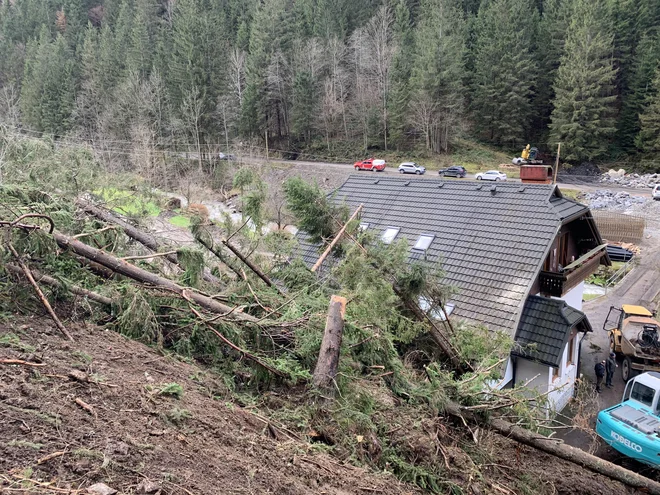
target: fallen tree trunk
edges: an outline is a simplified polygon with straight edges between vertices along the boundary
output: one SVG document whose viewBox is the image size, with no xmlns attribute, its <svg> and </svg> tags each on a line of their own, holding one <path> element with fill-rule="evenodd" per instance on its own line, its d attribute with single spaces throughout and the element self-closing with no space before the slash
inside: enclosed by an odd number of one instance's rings
<svg viewBox="0 0 660 495">
<path fill-rule="evenodd" d="M 314 272 L 318 269 L 334 247 L 342 237 L 346 229 L 351 221 L 354 220 L 361 211 L 363 207 L 363 204 L 360 204 L 356 210 L 351 216 L 347 222 L 343 225 L 337 233 L 334 238 L 310 270 Z"/>
<path fill-rule="evenodd" d="M 313 383 L 316 388 L 327 390 L 331 388 L 337 374 L 343 333 L 345 309 L 347 302 L 346 298 L 334 295 L 331 298 L 325 328 L 324 334 L 316 366 L 313 375 Z"/>
<path fill-rule="evenodd" d="M 435 321 L 426 314 L 420 307 L 398 288 L 395 282 L 392 286 L 394 291 L 407 308 L 411 311 L 420 322 L 427 322 L 430 326 L 430 335 L 443 352 L 450 360 L 455 370 L 460 371 L 469 366 L 468 363 L 462 362 L 457 351 L 451 342 L 442 330 L 438 328 Z"/>
<path fill-rule="evenodd" d="M 61 248 L 70 250 L 75 253 L 110 269 L 115 272 L 140 282 L 169 290 L 179 295 L 183 295 L 184 289 L 189 298 L 203 308 L 217 314 L 224 314 L 237 320 L 255 323 L 259 320 L 255 317 L 240 312 L 209 297 L 181 286 L 172 281 L 137 267 L 104 252 L 62 234 L 52 233 L 54 239 Z"/>
<path fill-rule="evenodd" d="M 58 289 L 65 290 L 73 294 L 88 298 L 90 300 L 106 306 L 112 306 L 112 299 L 89 290 L 73 285 L 64 286 L 61 282 L 54 278 L 47 275 L 45 275 L 34 269 L 31 269 L 32 274 L 36 281 Z M 5 264 L 5 269 L 10 272 L 15 274 L 24 276 L 24 273 L 22 269 L 12 264 Z"/>
<path fill-rule="evenodd" d="M 222 243 L 247 266 L 268 286 L 275 289 L 279 294 L 282 294 L 280 290 L 270 279 L 262 270 L 253 263 L 246 257 L 234 246 L 227 240 L 223 240 Z"/>
<path fill-rule="evenodd" d="M 52 308 L 49 302 L 34 279 L 34 278 L 30 270 L 22 261 L 19 255 L 11 243 L 8 243 L 8 247 L 15 258 L 21 270 L 26 278 L 32 286 L 37 294 L 37 295 L 53 321 L 62 334 L 66 336 L 70 341 L 74 341 L 73 337 L 62 323 Z"/>
<path fill-rule="evenodd" d="M 511 439 L 590 470 L 597 473 L 618 481 L 628 486 L 643 490 L 648 493 L 655 495 L 660 495 L 660 483 L 657 482 L 581 450 L 565 444 L 559 439 L 549 438 L 506 421 L 495 417 L 487 420 L 479 418 L 467 411 L 463 411 L 457 404 L 452 403 L 445 407 L 445 412 L 459 419 L 463 422 L 468 421 L 486 426 L 504 436 Z"/>
<path fill-rule="evenodd" d="M 195 235 L 195 239 L 210 252 L 216 256 L 222 263 L 233 271 L 239 278 L 244 279 L 243 275 L 239 269 L 234 266 L 220 250 L 215 247 L 212 240 L 207 240 L 201 235 Z"/>
<path fill-rule="evenodd" d="M 141 231 L 129 223 L 107 211 L 94 205 L 87 201 L 78 198 L 75 204 L 84 211 L 105 222 L 117 225 L 124 231 L 127 236 L 135 240 L 146 247 L 157 254 L 162 247 L 155 237 L 147 233 Z M 205 269 L 203 275 L 205 281 L 216 284 L 220 283 L 219 279 L 211 274 L 208 269 Z M 178 258 L 175 252 L 168 252 L 164 257 L 173 264 L 179 266 Z"/>
</svg>

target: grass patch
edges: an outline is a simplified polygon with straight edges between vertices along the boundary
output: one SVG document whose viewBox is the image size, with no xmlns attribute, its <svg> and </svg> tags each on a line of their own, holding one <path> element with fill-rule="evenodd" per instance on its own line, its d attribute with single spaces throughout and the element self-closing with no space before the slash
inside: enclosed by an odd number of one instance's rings
<svg viewBox="0 0 660 495">
<path fill-rule="evenodd" d="M 602 294 L 584 294 L 582 299 L 583 299 L 584 302 L 587 302 L 598 298 L 602 296 Z"/>
<path fill-rule="evenodd" d="M 38 451 L 43 447 L 43 444 L 30 442 L 29 441 L 21 440 L 13 440 L 6 444 L 10 447 L 29 448 Z"/>
<path fill-rule="evenodd" d="M 33 352 L 37 349 L 33 346 L 28 344 L 23 343 L 17 335 L 13 333 L 9 333 L 4 335 L 0 336 L 0 347 L 7 347 L 15 349 L 27 353 Z"/>
<path fill-rule="evenodd" d="M 158 216 L 161 211 L 160 206 L 151 198 L 146 197 L 135 191 L 123 190 L 110 187 L 93 191 L 94 194 L 102 198 L 112 210 L 123 215 L 135 217 L 146 216 Z"/>
<path fill-rule="evenodd" d="M 187 217 L 183 215 L 177 215 L 175 216 L 170 218 L 169 221 L 172 225 L 183 228 L 186 228 L 190 227 L 191 223 L 190 218 Z"/>
<path fill-rule="evenodd" d="M 562 187 L 561 192 L 564 197 L 575 201 L 580 201 L 579 196 L 581 195 L 581 191 L 577 189 L 571 189 Z"/>
</svg>

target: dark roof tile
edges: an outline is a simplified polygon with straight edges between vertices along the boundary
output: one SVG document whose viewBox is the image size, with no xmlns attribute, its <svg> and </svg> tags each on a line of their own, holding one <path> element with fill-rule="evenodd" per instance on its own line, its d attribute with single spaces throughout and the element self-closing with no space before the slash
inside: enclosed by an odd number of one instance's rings
<svg viewBox="0 0 660 495">
<path fill-rule="evenodd" d="M 452 299 L 455 304 L 454 316 L 482 323 L 495 330 L 504 330 L 513 336 L 517 319 L 528 291 L 540 267 L 548 247 L 556 235 L 564 219 L 589 210 L 583 205 L 561 197 L 552 185 L 526 184 L 523 191 L 519 183 L 498 183 L 496 194 L 491 194 L 489 186 L 477 189 L 472 181 L 428 179 L 422 180 L 394 177 L 379 177 L 377 184 L 369 174 L 354 174 L 330 197 L 337 203 L 345 203 L 352 209 L 363 203 L 362 220 L 370 223 L 369 229 L 381 232 L 389 226 L 400 227 L 397 239 L 406 239 L 411 248 L 421 233 L 436 235 L 425 259 L 441 261 L 445 274 L 445 282 L 458 290 Z M 319 256 L 318 248 L 306 241 L 305 233 L 300 233 L 300 253 L 304 262 L 311 266 Z M 411 252 L 410 260 L 422 259 L 423 254 Z"/>
</svg>

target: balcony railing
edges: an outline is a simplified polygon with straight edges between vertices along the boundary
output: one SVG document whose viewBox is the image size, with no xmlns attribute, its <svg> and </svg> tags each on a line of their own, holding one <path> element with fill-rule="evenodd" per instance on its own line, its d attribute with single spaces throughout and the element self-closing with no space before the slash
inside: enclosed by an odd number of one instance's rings
<svg viewBox="0 0 660 495">
<path fill-rule="evenodd" d="M 602 257 L 606 252 L 606 244 L 601 244 L 576 260 L 559 272 L 550 272 L 542 271 L 539 276 L 540 292 L 545 295 L 560 297 L 564 295 L 597 270 Z"/>
</svg>

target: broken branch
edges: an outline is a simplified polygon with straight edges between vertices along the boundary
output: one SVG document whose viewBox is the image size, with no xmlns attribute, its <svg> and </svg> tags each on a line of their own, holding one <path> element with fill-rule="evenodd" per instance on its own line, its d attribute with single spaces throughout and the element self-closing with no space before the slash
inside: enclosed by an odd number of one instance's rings
<svg viewBox="0 0 660 495">
<path fill-rule="evenodd" d="M 73 294 L 85 297 L 100 304 L 108 306 L 112 306 L 112 299 L 102 295 L 74 285 L 70 285 L 64 286 L 61 282 L 54 278 L 43 274 L 36 270 L 32 269 L 32 274 L 37 281 L 58 289 L 65 289 Z M 16 274 L 25 275 L 22 269 L 12 264 L 6 264 L 5 269 L 10 272 Z"/>
<path fill-rule="evenodd" d="M 0 359 L 0 364 L 6 364 L 19 365 L 37 367 L 42 367 L 48 365 L 45 363 L 37 363 L 31 362 L 15 359 Z"/>
<path fill-rule="evenodd" d="M 25 276 L 33 287 L 43 305 L 55 323 L 57 327 L 70 341 L 74 341 L 74 339 L 61 322 L 55 313 L 39 286 L 36 282 L 29 269 L 22 261 L 19 255 L 12 244 L 8 243 L 8 248 L 12 253 Z M 24 215 L 18 218 L 26 217 Z"/>
<path fill-rule="evenodd" d="M 187 297 L 186 291 L 184 291 L 182 295 L 188 302 L 191 311 L 212 331 L 227 345 L 249 359 L 272 373 L 283 378 L 287 378 L 287 375 L 262 361 L 252 354 L 237 346 L 223 335 L 196 310 L 192 305 L 192 300 Z"/>
<path fill-rule="evenodd" d="M 79 398 L 75 398 L 75 403 L 77 404 L 91 415 L 92 415 L 96 418 L 98 418 L 97 414 L 93 407 L 86 403 L 81 399 Z"/>
<path fill-rule="evenodd" d="M 272 282 L 268 276 L 246 257 L 241 254 L 240 251 L 227 240 L 223 240 L 222 243 L 231 251 L 263 281 L 268 286 L 275 289 L 278 293 L 282 294 L 281 293 L 280 289 Z"/>
<path fill-rule="evenodd" d="M 345 224 L 341 228 L 335 236 L 335 237 L 311 269 L 312 272 L 314 272 L 318 269 L 334 247 L 339 241 L 342 237 L 347 227 L 351 221 L 355 219 L 362 209 L 364 204 L 360 204 L 356 210 Z"/>
</svg>

